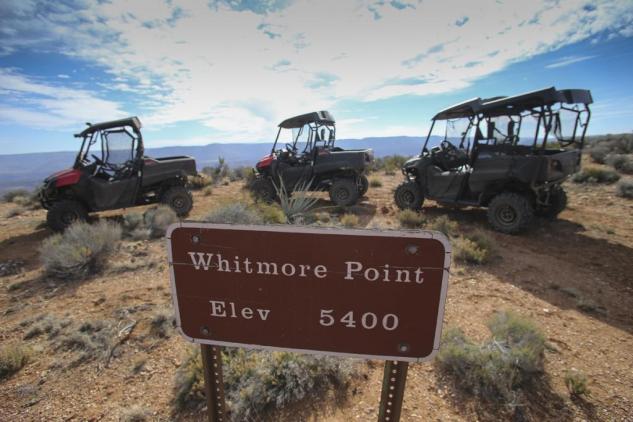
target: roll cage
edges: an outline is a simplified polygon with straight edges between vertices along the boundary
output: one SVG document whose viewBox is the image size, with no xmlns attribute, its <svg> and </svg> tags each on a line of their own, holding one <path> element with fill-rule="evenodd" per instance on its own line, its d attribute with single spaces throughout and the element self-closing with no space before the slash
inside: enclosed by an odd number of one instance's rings
<svg viewBox="0 0 633 422">
<path fill-rule="evenodd" d="M 279 124 L 279 128 L 271 153 L 282 150 L 277 148 L 277 144 L 280 142 L 283 132 L 291 129 L 291 142 L 285 144 L 286 148 L 289 152 L 298 153 L 300 148 L 302 154 L 311 151 L 317 147 L 328 149 L 334 148 L 336 133 L 335 121 L 331 114 L 326 111 L 320 111 L 297 116 L 286 120 Z M 305 145 L 297 145 L 305 143 Z"/>
<path fill-rule="evenodd" d="M 111 169 L 116 171 L 120 167 L 125 167 L 131 165 L 142 157 L 144 153 L 142 137 L 140 130 L 141 126 L 139 119 L 133 116 L 132 118 L 100 123 L 92 125 L 88 123 L 88 128 L 74 136 L 82 139 L 81 147 L 76 158 L 74 167 L 77 168 L 90 164 L 89 154 L 91 149 L 99 140 L 101 157 L 96 157 L 104 164 L 111 163 Z M 127 155 L 126 149 L 129 153 L 129 159 L 123 160 L 123 162 L 112 162 L 117 155 L 121 155 L 121 151 Z M 125 142 L 129 141 L 129 149 L 114 148 L 121 141 Z M 119 140 L 114 139 L 117 136 L 122 138 Z"/>
<path fill-rule="evenodd" d="M 552 133 L 559 147 L 565 148 L 573 145 L 579 149 L 583 149 L 586 132 L 591 115 L 589 105 L 593 102 L 590 91 L 574 89 L 566 90 L 557 90 L 553 87 L 512 97 L 497 97 L 483 100 L 479 98 L 469 100 L 446 109 L 434 116 L 431 127 L 424 144 L 422 152 L 428 152 L 428 144 L 438 121 L 446 121 L 447 125 L 442 141 L 459 141 L 459 147 L 470 151 L 470 139 L 467 135 L 474 129 L 473 149 L 480 144 L 493 145 L 502 144 L 516 146 L 529 139 L 533 151 L 546 149 Z M 448 137 L 448 125 L 458 120 L 464 121 L 466 126 L 464 131 L 456 137 Z M 521 136 L 521 129 L 529 123 L 534 126 L 534 133 L 529 138 Z M 501 128 L 499 122 L 506 118 L 505 124 Z M 485 131 L 481 130 L 485 125 Z"/>
</svg>

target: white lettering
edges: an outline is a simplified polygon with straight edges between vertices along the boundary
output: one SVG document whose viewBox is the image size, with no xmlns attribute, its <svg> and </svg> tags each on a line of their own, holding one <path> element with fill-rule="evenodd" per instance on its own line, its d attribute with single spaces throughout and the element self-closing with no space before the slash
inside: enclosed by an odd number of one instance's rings
<svg viewBox="0 0 633 422">
<path fill-rule="evenodd" d="M 253 310 L 250 308 L 246 307 L 242 309 L 241 314 L 244 319 L 251 319 L 253 316 Z"/>
<path fill-rule="evenodd" d="M 294 265 L 290 264 L 291 263 L 287 263 L 283 265 L 282 264 L 281 270 L 284 276 L 292 276 L 294 275 L 296 270 L 295 269 Z"/>
<path fill-rule="evenodd" d="M 352 276 L 352 272 L 358 272 L 363 268 L 361 263 L 352 261 L 348 261 L 346 262 L 345 263 L 347 268 L 346 272 L 346 276 L 343 278 L 346 280 L 352 280 L 355 278 Z"/>
<path fill-rule="evenodd" d="M 199 270 L 202 265 L 204 270 L 209 270 L 210 264 L 213 254 L 207 253 L 197 252 L 189 252 L 188 255 L 190 256 L 195 269 Z M 206 255 L 206 260 L 204 259 Z"/>
<path fill-rule="evenodd" d="M 327 268 L 323 265 L 316 265 L 314 269 L 314 274 L 316 277 L 321 279 L 326 277 L 327 275 Z"/>
<path fill-rule="evenodd" d="M 226 317 L 225 306 L 225 302 L 223 301 L 210 301 L 211 305 L 211 316 L 222 317 Z"/>
</svg>

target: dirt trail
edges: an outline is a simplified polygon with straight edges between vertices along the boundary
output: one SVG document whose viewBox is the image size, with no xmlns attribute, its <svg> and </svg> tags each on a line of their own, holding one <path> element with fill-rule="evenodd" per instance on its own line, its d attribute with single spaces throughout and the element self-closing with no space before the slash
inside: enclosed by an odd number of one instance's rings
<svg viewBox="0 0 633 422">
<path fill-rule="evenodd" d="M 633 202 L 613 196 L 613 186 L 567 186 L 571 204 L 557 222 L 538 221 L 532 231 L 520 236 L 509 236 L 489 231 L 482 209 L 448 210 L 429 202 L 423 211 L 431 218 L 445 214 L 459 222 L 462 230 L 482 229 L 496 241 L 497 255 L 491 263 L 480 267 L 452 265 L 444 327 L 461 327 L 466 334 L 480 340 L 488 336 L 485 322 L 496 310 L 511 309 L 534 320 L 545 332 L 549 345 L 546 355 L 546 381 L 535 398 L 524 404 L 524 416 L 529 420 L 630 420 L 633 413 L 633 284 Z M 137 322 L 128 340 L 120 346 L 107 368 L 103 359 L 68 367 L 73 353 L 54 350 L 44 335 L 24 342 L 33 350 L 32 361 L 16 375 L 0 382 L 0 420 L 117 420 L 123 410 L 135 403 L 152 410 L 151 420 L 172 420 L 173 376 L 189 346 L 175 334 L 163 340 L 149 335 L 149 320 L 154 313 L 169 306 L 170 294 L 163 241 L 126 242 L 106 274 L 83 282 L 67 284 L 47 280 L 42 276 L 38 250 L 42 240 L 51 234 L 43 225 L 45 212 L 38 210 L 0 221 L 0 262 L 19 260 L 25 264 L 23 273 L 0 278 L 0 338 L 3 345 L 22 341 L 32 319 L 44 314 L 76 321 L 111 321 L 117 333 L 122 322 Z M 431 364 L 414 364 L 410 368 L 402 420 L 499 420 L 498 414 L 459 391 Z M 347 401 L 337 405 L 327 404 L 309 417 L 327 421 L 374 420 L 377 412 L 382 373 L 382 362 L 363 364 L 367 380 L 359 380 Z M 397 228 L 391 193 L 402 176 L 381 176 L 382 187 L 370 189 L 362 204 L 355 208 L 364 227 Z M 196 204 L 190 219 L 198 219 L 219 203 L 230 201 L 243 194 L 240 182 L 214 188 L 212 196 L 195 195 Z M 592 393 L 588 399 L 571 401 L 562 382 L 565 372 L 574 368 L 587 373 Z M 149 261 L 153 264 L 126 271 L 116 269 L 134 262 Z M 0 216 L 11 206 L 0 203 Z M 197 420 L 193 415 L 179 416 L 183 420 Z"/>
</svg>

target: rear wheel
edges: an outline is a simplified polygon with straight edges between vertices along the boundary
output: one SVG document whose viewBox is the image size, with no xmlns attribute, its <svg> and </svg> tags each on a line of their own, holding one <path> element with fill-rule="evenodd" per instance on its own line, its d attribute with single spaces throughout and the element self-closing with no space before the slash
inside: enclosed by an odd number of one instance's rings
<svg viewBox="0 0 633 422">
<path fill-rule="evenodd" d="M 359 194 L 362 198 L 367 192 L 369 187 L 369 183 L 368 179 L 365 175 L 361 175 L 360 177 Z"/>
<path fill-rule="evenodd" d="M 551 189 L 550 194 L 549 200 L 550 204 L 548 206 L 537 209 L 536 214 L 543 217 L 554 219 L 566 208 L 567 204 L 567 197 L 566 193 L 562 187 L 558 186 Z"/>
<path fill-rule="evenodd" d="M 405 181 L 396 188 L 394 195 L 394 199 L 397 206 L 402 210 L 409 209 L 418 211 L 422 208 L 424 197 L 420 188 L 416 182 L 412 181 Z"/>
<path fill-rule="evenodd" d="M 55 231 L 62 231 L 75 222 L 80 221 L 86 221 L 88 216 L 86 209 L 80 202 L 72 200 L 65 200 L 51 204 L 47 214 L 47 223 L 50 228 Z"/>
<path fill-rule="evenodd" d="M 332 184 L 329 191 L 330 198 L 337 206 L 347 206 L 355 204 L 359 197 L 359 191 L 358 187 L 353 179 L 337 179 Z"/>
<path fill-rule="evenodd" d="M 180 217 L 186 216 L 191 210 L 193 206 L 193 199 L 189 191 L 183 186 L 172 186 L 164 192 L 161 198 L 161 203 L 162 203 L 168 206 Z"/>
<path fill-rule="evenodd" d="M 276 197 L 276 191 L 274 186 L 270 179 L 266 178 L 257 178 L 252 184 L 250 188 L 252 192 L 256 199 L 266 202 L 273 202 Z"/>
<path fill-rule="evenodd" d="M 514 234 L 526 229 L 534 217 L 534 209 L 529 199 L 524 195 L 508 192 L 499 194 L 492 199 L 488 207 L 488 219 L 493 228 L 498 231 L 509 234 Z"/>
</svg>

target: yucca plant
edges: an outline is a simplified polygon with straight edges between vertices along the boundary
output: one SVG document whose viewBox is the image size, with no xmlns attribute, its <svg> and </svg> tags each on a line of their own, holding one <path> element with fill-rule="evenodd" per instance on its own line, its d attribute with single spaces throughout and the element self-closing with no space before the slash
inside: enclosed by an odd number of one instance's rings
<svg viewBox="0 0 633 422">
<path fill-rule="evenodd" d="M 291 192 L 288 192 L 281 176 L 279 176 L 279 182 L 273 184 L 280 202 L 280 205 L 289 223 L 295 223 L 307 213 L 315 204 L 319 198 L 308 196 L 307 193 L 312 183 L 313 179 L 307 180 L 301 179 L 297 181 Z"/>
</svg>

